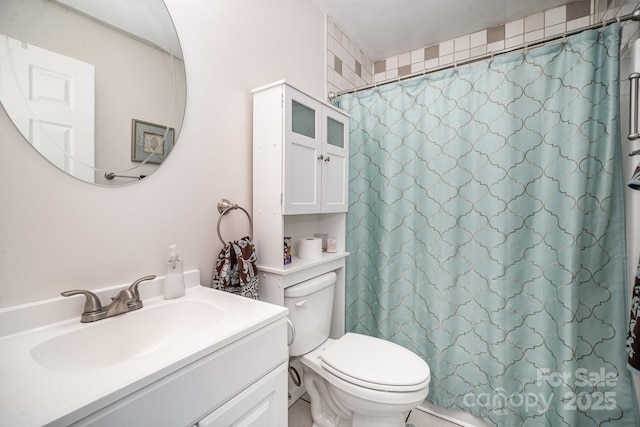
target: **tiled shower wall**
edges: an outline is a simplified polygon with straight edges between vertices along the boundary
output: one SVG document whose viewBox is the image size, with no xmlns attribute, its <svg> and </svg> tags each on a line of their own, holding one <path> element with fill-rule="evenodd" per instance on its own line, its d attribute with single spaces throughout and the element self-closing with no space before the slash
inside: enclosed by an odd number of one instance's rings
<svg viewBox="0 0 640 427">
<path fill-rule="evenodd" d="M 327 83 L 328 91 L 337 93 L 358 88 L 375 83 L 381 83 L 411 74 L 425 72 L 461 61 L 515 47 L 584 27 L 604 20 L 629 14 L 639 4 L 640 0 L 582 0 L 474 33 L 374 62 L 366 58 L 364 54 L 329 17 L 327 24 Z M 624 25 L 623 38 L 623 52 L 629 42 L 638 38 L 639 23 L 627 21 Z"/>
</svg>

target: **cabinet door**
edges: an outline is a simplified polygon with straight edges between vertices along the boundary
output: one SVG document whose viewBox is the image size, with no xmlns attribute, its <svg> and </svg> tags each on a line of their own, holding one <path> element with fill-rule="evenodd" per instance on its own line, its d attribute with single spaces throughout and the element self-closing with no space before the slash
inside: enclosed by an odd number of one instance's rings
<svg viewBox="0 0 640 427">
<path fill-rule="evenodd" d="M 285 362 L 269 374 L 214 412 L 197 423 L 197 427 L 217 427 L 221 426 L 246 427 L 280 427 L 287 425 L 287 365 Z"/>
<path fill-rule="evenodd" d="M 348 211 L 348 118 L 337 111 L 325 106 L 323 109 L 323 133 L 322 137 L 323 141 L 322 150 L 323 163 L 322 178 L 322 213 L 343 212 Z"/>
<path fill-rule="evenodd" d="M 321 209 L 321 193 L 320 170 L 322 163 L 320 158 L 321 152 L 321 104 L 315 100 L 290 88 L 285 86 L 284 108 L 285 114 L 284 171 L 284 203 L 283 208 L 284 214 L 318 213 Z"/>
</svg>

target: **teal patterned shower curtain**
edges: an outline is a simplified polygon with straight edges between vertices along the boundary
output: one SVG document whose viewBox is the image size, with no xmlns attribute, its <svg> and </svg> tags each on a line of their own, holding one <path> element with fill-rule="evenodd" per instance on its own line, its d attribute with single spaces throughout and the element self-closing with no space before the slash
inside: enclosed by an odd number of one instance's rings
<svg viewBox="0 0 640 427">
<path fill-rule="evenodd" d="M 409 348 L 427 361 L 433 374 L 428 399 L 439 406 L 464 410 L 498 426 L 631 426 L 639 423 L 635 395 L 626 363 L 626 269 L 619 126 L 619 68 L 620 26 L 616 23 L 602 30 L 586 31 L 556 44 L 498 57 L 493 60 L 340 96 L 336 103 L 351 115 L 350 204 L 347 220 L 347 330 L 384 338 Z"/>
</svg>

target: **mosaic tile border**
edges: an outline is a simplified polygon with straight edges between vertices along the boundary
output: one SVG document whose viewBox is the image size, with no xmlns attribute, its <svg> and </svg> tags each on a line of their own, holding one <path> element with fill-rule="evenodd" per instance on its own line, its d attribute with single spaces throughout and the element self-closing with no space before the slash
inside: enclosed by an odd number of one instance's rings
<svg viewBox="0 0 640 427">
<path fill-rule="evenodd" d="M 374 62 L 370 61 L 364 54 L 330 18 L 327 19 L 327 90 L 331 92 L 340 92 L 376 83 L 380 83 L 412 74 L 426 71 L 483 55 L 533 42 L 587 26 L 602 21 L 631 13 L 640 2 L 640 0 L 578 0 L 556 8 L 474 33 Z M 623 50 L 630 41 L 637 39 L 640 28 L 640 23 L 626 21 L 623 36 Z"/>
</svg>

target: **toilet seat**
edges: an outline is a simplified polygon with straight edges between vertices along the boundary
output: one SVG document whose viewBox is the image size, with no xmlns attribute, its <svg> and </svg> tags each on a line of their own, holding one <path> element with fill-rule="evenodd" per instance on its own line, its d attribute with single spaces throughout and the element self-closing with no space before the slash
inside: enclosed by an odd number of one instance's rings
<svg viewBox="0 0 640 427">
<path fill-rule="evenodd" d="M 408 392 L 415 391 L 425 388 L 430 380 L 430 370 L 425 361 L 404 347 L 388 341 L 364 335 L 353 333 L 348 333 L 321 352 L 319 356 L 323 368 L 345 381 L 359 386 L 381 391 Z"/>
</svg>

